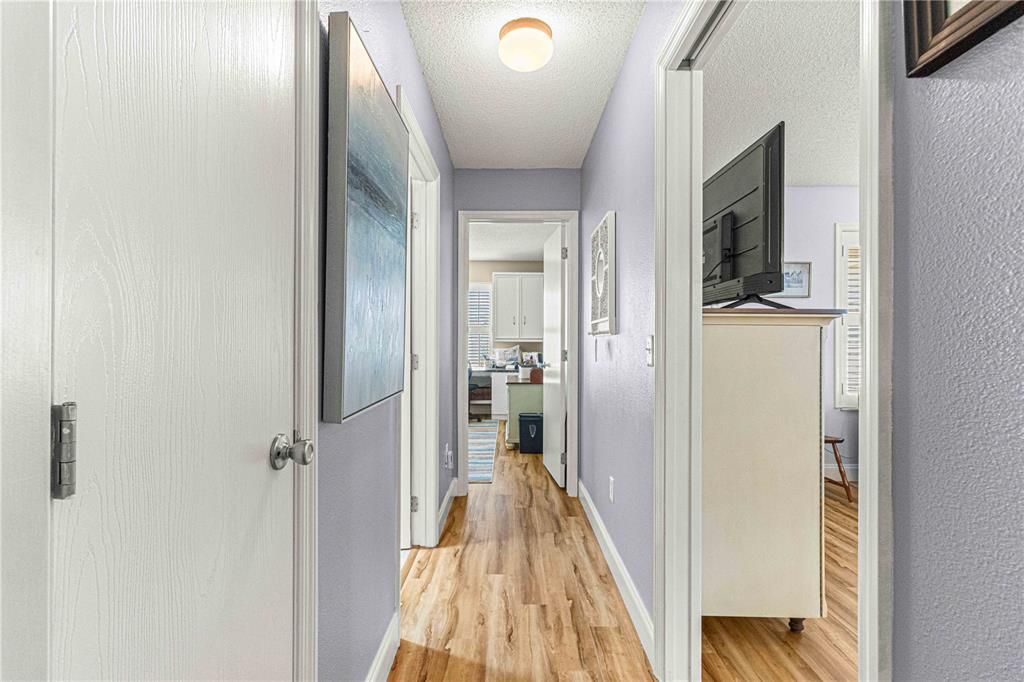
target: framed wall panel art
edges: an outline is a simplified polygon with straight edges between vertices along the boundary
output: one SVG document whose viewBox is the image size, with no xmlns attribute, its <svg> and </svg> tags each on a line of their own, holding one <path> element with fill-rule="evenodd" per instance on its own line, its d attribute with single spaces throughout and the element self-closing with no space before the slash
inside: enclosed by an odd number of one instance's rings
<svg viewBox="0 0 1024 682">
<path fill-rule="evenodd" d="M 613 335 L 617 333 L 616 322 L 616 299 L 615 290 L 616 280 L 615 255 L 616 233 L 616 215 L 614 211 L 608 211 L 591 234 L 591 310 L 590 335 Z"/>
<path fill-rule="evenodd" d="M 404 343 L 408 197 L 409 136 L 403 120 L 348 14 L 340 11 L 329 16 L 329 71 L 327 156 L 323 374 L 323 421 L 341 422 L 403 390 L 405 352 Z"/>
</svg>

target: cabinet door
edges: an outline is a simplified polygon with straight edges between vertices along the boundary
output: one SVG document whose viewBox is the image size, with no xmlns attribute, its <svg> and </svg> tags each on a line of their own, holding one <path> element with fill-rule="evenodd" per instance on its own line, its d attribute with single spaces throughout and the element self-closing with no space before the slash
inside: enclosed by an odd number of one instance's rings
<svg viewBox="0 0 1024 682">
<path fill-rule="evenodd" d="M 539 340 L 543 339 L 544 321 L 544 284 L 543 273 L 521 275 L 520 282 L 520 322 L 519 333 L 521 339 Z"/>
<path fill-rule="evenodd" d="M 493 333 L 495 340 L 517 340 L 519 336 L 519 300 L 520 292 L 518 275 L 510 274 L 494 274 L 492 281 Z"/>
</svg>

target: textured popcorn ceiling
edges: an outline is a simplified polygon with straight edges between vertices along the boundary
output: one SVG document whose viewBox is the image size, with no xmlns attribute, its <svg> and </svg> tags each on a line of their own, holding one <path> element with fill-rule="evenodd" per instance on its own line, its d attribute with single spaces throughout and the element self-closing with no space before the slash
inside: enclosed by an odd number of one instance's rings
<svg viewBox="0 0 1024 682">
<path fill-rule="evenodd" d="M 401 5 L 456 168 L 580 168 L 619 70 L 644 4 L 640 2 L 559 1 L 555 2 L 444 2 L 405 0 Z M 504 66 L 498 58 L 498 31 L 507 21 L 524 16 L 537 17 L 552 26 L 555 54 L 547 66 L 533 73 L 517 73 Z"/>
<path fill-rule="evenodd" d="M 704 72 L 704 177 L 709 177 L 778 122 L 785 120 L 786 180 L 787 186 L 858 185 L 858 32 L 858 3 L 847 0 L 839 2 L 752 2 L 747 4 L 701 66 Z"/>
<path fill-rule="evenodd" d="M 469 259 L 476 261 L 509 261 L 542 260 L 544 253 L 544 244 L 557 228 L 557 224 L 545 223 L 507 223 L 473 222 L 469 227 L 470 238 L 469 243 Z"/>
</svg>

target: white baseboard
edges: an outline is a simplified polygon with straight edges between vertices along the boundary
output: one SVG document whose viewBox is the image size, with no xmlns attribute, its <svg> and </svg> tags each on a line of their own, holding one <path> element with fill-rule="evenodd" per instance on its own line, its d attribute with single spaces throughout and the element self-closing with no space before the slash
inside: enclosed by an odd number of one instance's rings
<svg viewBox="0 0 1024 682">
<path fill-rule="evenodd" d="M 458 486 L 458 478 L 456 477 L 451 480 L 448 489 L 442 502 L 438 515 L 437 536 L 434 540 L 434 547 L 438 544 L 443 533 L 445 526 L 451 507 L 454 498 L 457 494 Z"/>
<path fill-rule="evenodd" d="M 824 476 L 839 481 L 841 480 L 840 472 L 837 466 L 834 462 L 824 464 L 823 470 Z M 852 482 L 857 482 L 859 479 L 857 465 L 846 465 L 844 462 L 844 466 L 848 479 Z"/>
<path fill-rule="evenodd" d="M 399 612 L 395 611 L 389 623 L 366 677 L 367 682 L 386 682 L 400 643 L 400 623 Z"/>
<path fill-rule="evenodd" d="M 607 529 L 602 520 L 585 485 L 580 479 L 578 487 L 580 501 L 593 529 L 619 590 L 649 661 L 653 664 L 655 660 L 654 633 L 653 620 L 642 600 L 637 589 L 622 560 Z"/>
</svg>

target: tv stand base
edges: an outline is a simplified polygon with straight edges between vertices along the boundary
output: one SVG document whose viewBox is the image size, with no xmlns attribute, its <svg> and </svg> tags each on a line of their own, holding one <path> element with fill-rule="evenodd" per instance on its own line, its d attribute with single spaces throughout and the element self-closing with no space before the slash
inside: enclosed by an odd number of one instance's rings
<svg viewBox="0 0 1024 682">
<path fill-rule="evenodd" d="M 744 305 L 748 303 L 756 303 L 777 309 L 793 309 L 793 307 L 772 300 L 766 299 L 756 294 L 749 294 L 743 297 L 723 306 L 723 308 L 736 308 Z"/>
</svg>

